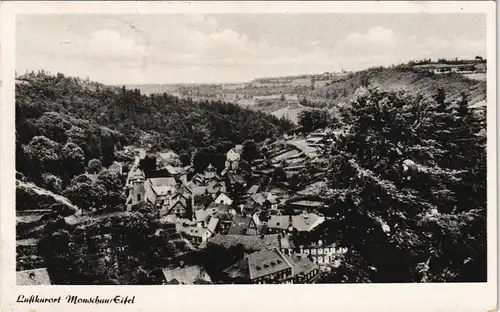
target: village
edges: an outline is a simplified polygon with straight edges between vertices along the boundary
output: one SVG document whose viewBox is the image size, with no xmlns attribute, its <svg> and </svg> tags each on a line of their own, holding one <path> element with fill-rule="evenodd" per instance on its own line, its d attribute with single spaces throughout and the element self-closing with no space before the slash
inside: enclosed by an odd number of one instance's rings
<svg viewBox="0 0 500 312">
<path fill-rule="evenodd" d="M 220 172 L 210 163 L 202 173 L 195 173 L 192 166 L 179 166 L 178 156 L 172 151 L 156 153 L 156 169 L 148 171 L 140 169 L 140 163 L 148 153 L 143 148 L 127 148 L 126 152 L 134 153 L 135 159 L 127 175 L 125 190 L 127 195 L 126 208 L 129 212 L 142 203 L 153 205 L 157 209 L 160 222 L 173 229 L 196 250 L 203 250 L 209 243 L 229 248 L 241 244 L 248 250 L 256 250 L 224 270 L 228 283 L 312 283 L 321 273 L 339 266 L 340 256 L 347 252 L 347 248 L 322 241 L 319 229 L 326 219 L 322 212 L 328 208 L 320 198 L 321 190 L 326 187 L 323 177 L 327 168 L 322 166 L 321 147 L 328 142 L 327 136 L 329 129 L 314 132 L 305 137 L 287 135 L 266 148 L 265 158 L 257 159 L 251 164 L 251 175 L 243 175 L 240 164 L 243 145 L 235 145 L 226 154 L 225 168 Z M 187 266 L 181 265 L 162 269 L 167 284 L 191 284 L 200 279 L 211 284 L 211 278 L 199 265 Z M 311 180 L 301 182 L 296 192 L 292 192 L 287 180 L 303 170 L 311 170 Z M 277 169 L 282 167 L 284 175 L 278 184 L 269 182 L 269 178 Z M 112 170 L 122 170 L 120 163 L 114 163 Z"/>
</svg>

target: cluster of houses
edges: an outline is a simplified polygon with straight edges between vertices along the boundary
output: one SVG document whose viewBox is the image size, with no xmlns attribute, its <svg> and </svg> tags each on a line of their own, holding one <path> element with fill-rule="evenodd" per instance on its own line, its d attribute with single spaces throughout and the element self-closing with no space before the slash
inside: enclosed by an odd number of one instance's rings
<svg viewBox="0 0 500 312">
<path fill-rule="evenodd" d="M 297 199 L 284 187 L 267 188 L 258 183 L 252 183 L 257 177 L 270 174 L 278 166 L 283 167 L 287 177 L 296 174 L 306 167 L 302 164 L 307 160 L 318 160 L 317 150 L 324 141 L 326 131 L 314 133 L 300 142 L 291 138 L 284 145 L 270 146 L 266 159 L 258 159 L 253 162 L 251 168 L 251 176 L 243 176 L 239 167 L 242 153 L 242 145 L 236 145 L 227 152 L 226 157 L 225 168 L 220 172 L 210 163 L 203 172 L 195 173 L 191 166 L 176 166 L 164 159 L 175 159 L 175 154 L 170 152 L 157 155 L 157 161 L 160 165 L 154 172 L 145 172 L 139 168 L 140 159 L 146 155 L 139 155 L 128 176 L 126 185 L 128 210 L 133 210 L 138 203 L 145 202 L 156 207 L 161 222 L 175 225 L 176 230 L 195 248 L 202 249 L 211 244 L 227 246 L 239 243 L 249 246 L 257 246 L 265 241 L 263 248 L 248 248 L 256 252 L 249 254 L 241 261 L 225 271 L 232 282 L 259 283 L 302 283 L 316 276 L 322 267 L 336 265 L 340 256 L 348 251 L 333 244 L 327 245 L 316 239 L 314 234 L 326 220 L 318 211 L 325 206 L 321 200 Z M 169 270 L 195 270 L 188 267 L 164 269 L 165 273 Z M 315 176 L 321 181 L 324 171 Z M 295 213 L 289 213 L 291 208 Z"/>
<path fill-rule="evenodd" d="M 318 195 L 325 186 L 324 178 L 326 166 L 319 165 L 309 173 L 311 181 L 301 180 L 301 190 L 291 192 L 287 179 L 308 169 L 305 164 L 320 164 L 322 160 L 319 151 L 321 145 L 327 143 L 329 129 L 313 132 L 306 137 L 285 137 L 268 145 L 262 159 L 256 159 L 251 163 L 249 172 L 241 169 L 240 164 L 243 146 L 235 145 L 226 154 L 225 168 L 221 171 L 209 163 L 203 172 L 196 173 L 192 166 L 182 166 L 174 152 L 163 152 L 156 155 L 156 169 L 142 170 L 140 164 L 147 156 L 145 150 L 139 149 L 127 175 L 125 187 L 127 214 L 145 202 L 158 213 L 159 220 L 168 228 L 173 228 L 179 237 L 190 245 L 190 249 L 199 251 L 212 246 L 233 247 L 243 245 L 247 252 L 244 257 L 225 269 L 223 273 L 228 283 L 309 283 L 314 281 L 322 271 L 337 266 L 342 255 L 348 252 L 346 248 L 321 241 L 319 233 L 325 230 L 324 224 L 326 220 L 321 212 L 326 206 L 321 199 L 309 197 Z M 162 269 L 165 284 L 204 284 L 213 282 L 201 265 L 182 265 Z M 113 269 L 120 270 L 117 265 L 125 262 L 115 257 L 126 252 L 110 248 L 106 242 L 110 238 L 100 237 L 98 245 L 103 247 L 94 250 L 96 262 L 92 265 L 98 271 L 113 264 Z M 284 170 L 285 178 L 282 184 L 269 186 L 258 182 L 263 177 L 270 177 L 278 166 Z M 115 162 L 110 169 L 122 173 L 125 166 Z M 31 270 L 20 271 L 24 282 L 30 283 L 25 277 Z M 37 271 L 35 275 L 46 276 Z"/>
</svg>

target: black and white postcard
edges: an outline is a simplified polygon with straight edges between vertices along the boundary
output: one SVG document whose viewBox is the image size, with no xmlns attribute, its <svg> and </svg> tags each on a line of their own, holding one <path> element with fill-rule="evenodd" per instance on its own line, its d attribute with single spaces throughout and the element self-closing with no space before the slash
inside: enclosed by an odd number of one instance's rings
<svg viewBox="0 0 500 312">
<path fill-rule="evenodd" d="M 496 105 L 495 4 L 491 2 L 365 2 L 101 2 L 3 3 L 2 8 L 2 108 L 1 311 L 103 311 L 111 309 L 134 311 L 335 311 L 487 311 L 496 309 Z"/>
</svg>

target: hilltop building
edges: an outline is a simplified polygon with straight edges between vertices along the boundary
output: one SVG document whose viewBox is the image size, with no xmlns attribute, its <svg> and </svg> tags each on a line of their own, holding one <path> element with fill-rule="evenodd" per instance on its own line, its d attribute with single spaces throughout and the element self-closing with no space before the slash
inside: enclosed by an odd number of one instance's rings
<svg viewBox="0 0 500 312">
<path fill-rule="evenodd" d="M 243 145 L 237 145 L 233 148 L 232 148 L 227 152 L 225 166 L 227 170 L 237 170 L 239 166 L 239 162 L 241 158 L 241 154 L 243 149 Z"/>
</svg>

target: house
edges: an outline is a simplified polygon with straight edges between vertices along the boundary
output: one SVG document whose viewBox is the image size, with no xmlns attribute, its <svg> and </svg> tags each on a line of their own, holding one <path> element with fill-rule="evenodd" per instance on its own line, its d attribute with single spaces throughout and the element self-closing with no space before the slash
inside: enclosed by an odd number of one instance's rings
<svg viewBox="0 0 500 312">
<path fill-rule="evenodd" d="M 247 217 L 239 215 L 235 215 L 232 220 L 230 227 L 229 227 L 227 235 L 258 235 L 259 233 L 257 227 L 257 226 L 251 217 Z"/>
<path fill-rule="evenodd" d="M 171 165 L 167 165 L 163 167 L 168 173 L 171 176 L 177 176 L 184 172 L 182 167 L 175 167 Z"/>
<path fill-rule="evenodd" d="M 204 268 L 198 265 L 185 266 L 181 264 L 181 266 L 177 267 L 163 268 L 162 270 L 165 280 L 165 284 L 174 284 L 187 285 L 196 284 L 199 280 L 204 281 L 210 283 L 212 282 L 211 278 Z"/>
<path fill-rule="evenodd" d="M 273 250 L 264 250 L 255 252 L 245 256 L 244 258 L 224 271 L 228 276 L 229 278 L 238 283 L 265 284 L 276 284 L 287 283 L 287 280 L 292 279 L 292 265 L 289 261 L 277 248 Z"/>
<path fill-rule="evenodd" d="M 268 193 L 268 195 L 266 199 L 267 204 L 269 205 L 270 209 L 276 210 L 278 209 L 278 205 L 279 201 L 278 202 L 278 197 L 270 193 Z"/>
<path fill-rule="evenodd" d="M 310 244 L 298 246 L 293 242 L 290 235 L 284 235 L 283 237 L 279 236 L 280 246 L 280 250 L 286 255 L 297 255 L 310 258 L 315 264 L 321 265 L 334 264 L 340 256 L 347 252 L 347 248 L 337 247 L 336 244 L 328 244 L 330 245 L 323 244 L 321 240 Z"/>
<path fill-rule="evenodd" d="M 195 208 L 196 210 L 208 208 L 209 207 L 212 202 L 213 204 L 214 198 L 209 194 L 205 194 L 203 195 L 197 196 L 193 199 L 195 199 Z"/>
<path fill-rule="evenodd" d="M 224 215 L 234 215 L 235 211 L 229 206 L 222 204 L 211 203 L 208 208 L 196 210 L 194 213 L 194 218 L 199 225 L 199 226 L 204 227 L 207 225 L 212 217 L 218 217 L 225 218 Z"/>
<path fill-rule="evenodd" d="M 277 249 L 265 250 L 255 252 L 245 256 L 245 258 L 223 271 L 234 283 L 269 284 L 285 284 L 304 283 L 314 278 L 319 273 L 319 267 L 314 263 L 305 257 L 297 256 L 286 256 Z"/>
<path fill-rule="evenodd" d="M 218 177 L 217 170 L 214 166 L 210 163 L 206 169 L 205 168 L 204 174 L 204 178 L 207 180 L 212 180 L 217 178 Z"/>
<path fill-rule="evenodd" d="M 214 201 L 215 203 L 220 204 L 231 205 L 233 202 L 233 200 L 228 196 L 224 193 L 220 193 L 216 198 Z"/>
<path fill-rule="evenodd" d="M 286 256 L 291 264 L 292 266 L 292 277 L 293 275 L 292 283 L 305 283 L 309 281 L 317 276 L 319 272 L 319 266 L 315 263 L 311 261 L 306 257 L 299 255 L 292 256 Z"/>
<path fill-rule="evenodd" d="M 177 183 L 175 179 L 171 177 L 165 178 L 153 178 L 147 179 L 144 186 L 145 188 L 145 200 L 153 204 L 158 207 L 170 207 L 172 204 L 172 197 L 176 191 Z"/>
<path fill-rule="evenodd" d="M 238 168 L 242 150 L 242 145 L 237 145 L 233 148 L 232 148 L 227 152 L 226 157 L 225 167 L 229 170 L 237 170 Z"/>
<path fill-rule="evenodd" d="M 182 230 L 182 233 L 186 235 L 190 242 L 194 245 L 199 245 L 207 241 L 207 240 L 212 234 L 208 229 L 199 227 L 187 227 Z"/>
<path fill-rule="evenodd" d="M 115 172 L 121 175 L 122 173 L 123 175 L 123 164 L 120 162 L 114 161 L 108 168 L 109 171 Z"/>
<path fill-rule="evenodd" d="M 251 201 L 257 205 L 263 207 L 266 201 L 266 197 L 261 193 L 256 193 L 250 197 Z"/>
<path fill-rule="evenodd" d="M 219 193 L 224 193 L 227 191 L 226 184 L 222 181 L 210 181 L 207 185 L 207 190 L 206 188 L 207 193 L 211 195 L 214 199 L 215 198 L 217 197 Z"/>
<path fill-rule="evenodd" d="M 50 277 L 46 268 L 40 268 L 36 269 L 26 270 L 16 272 L 16 284 L 21 286 L 40 285 L 51 285 L 52 283 Z"/>
<path fill-rule="evenodd" d="M 158 153 L 156 157 L 156 161 L 158 165 L 159 169 L 167 166 L 168 165 L 178 165 L 180 164 L 180 160 L 178 155 L 172 151 L 167 151 L 169 152 Z"/>
<path fill-rule="evenodd" d="M 252 185 L 248 191 L 247 190 L 247 194 L 251 196 L 255 194 L 259 191 L 259 185 Z"/>
<path fill-rule="evenodd" d="M 170 215 L 172 214 L 178 217 L 181 217 L 192 218 L 192 206 L 193 208 L 192 200 L 191 198 L 187 198 L 181 195 L 180 195 L 173 198 L 171 207 L 167 210 L 167 214 Z"/>
<path fill-rule="evenodd" d="M 247 183 L 246 182 L 244 178 L 240 175 L 233 174 L 229 174 L 228 177 L 229 182 L 233 187 L 236 185 L 238 185 L 242 187 L 245 187 Z"/>
<path fill-rule="evenodd" d="M 217 212 L 217 208 L 205 208 L 207 209 L 202 209 L 194 211 L 194 219 L 200 227 L 206 227 L 214 214 Z"/>
<path fill-rule="evenodd" d="M 312 213 L 303 213 L 299 215 L 271 215 L 267 223 L 267 228 L 270 233 L 283 233 L 287 232 L 290 228 L 294 228 L 299 232 L 309 232 L 325 221 L 325 217 Z"/>
<path fill-rule="evenodd" d="M 216 233 L 218 229 L 219 221 L 219 219 L 214 217 L 211 217 L 209 222 L 206 228 L 212 233 L 212 235 Z"/>
</svg>

